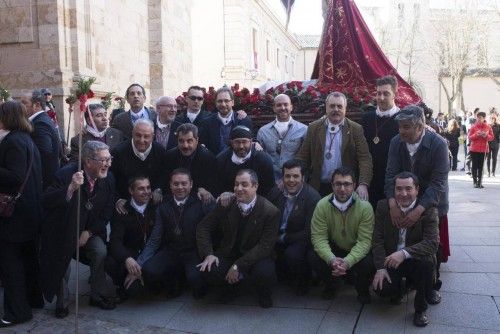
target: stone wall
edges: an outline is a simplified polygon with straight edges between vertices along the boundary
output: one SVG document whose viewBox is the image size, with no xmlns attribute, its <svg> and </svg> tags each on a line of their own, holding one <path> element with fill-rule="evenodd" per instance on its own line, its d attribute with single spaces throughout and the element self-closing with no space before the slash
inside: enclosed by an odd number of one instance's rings
<svg viewBox="0 0 500 334">
<path fill-rule="evenodd" d="M 192 80 L 190 14 L 190 1 L 158 0 L 5 0 L 0 3 L 0 85 L 8 89 L 16 97 L 37 87 L 50 88 L 54 95 L 61 126 L 66 127 L 69 119 L 64 101 L 79 77 L 97 77 L 93 89 L 99 98 L 108 92 L 123 96 L 128 85 L 135 82 L 142 84 L 146 89 L 149 105 L 158 97 L 167 94 L 175 96 L 189 85 Z"/>
</svg>

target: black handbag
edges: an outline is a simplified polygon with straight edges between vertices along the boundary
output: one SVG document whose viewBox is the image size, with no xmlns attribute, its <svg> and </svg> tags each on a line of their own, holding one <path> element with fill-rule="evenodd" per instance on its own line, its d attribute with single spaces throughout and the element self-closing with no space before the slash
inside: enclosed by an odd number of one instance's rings
<svg viewBox="0 0 500 334">
<path fill-rule="evenodd" d="M 3 193 L 0 193 L 0 217 L 7 218 L 12 217 L 15 207 L 17 201 L 20 197 L 23 191 L 28 179 L 31 172 L 32 167 L 33 163 L 33 144 L 32 149 L 31 160 L 24 180 L 18 191 L 15 195 Z"/>
</svg>

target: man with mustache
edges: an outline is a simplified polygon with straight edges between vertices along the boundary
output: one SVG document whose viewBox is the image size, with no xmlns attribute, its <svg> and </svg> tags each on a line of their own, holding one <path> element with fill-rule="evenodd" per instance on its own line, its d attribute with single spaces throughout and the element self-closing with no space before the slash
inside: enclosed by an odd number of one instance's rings
<svg viewBox="0 0 500 334">
<path fill-rule="evenodd" d="M 330 182 L 333 171 L 340 167 L 348 167 L 352 169 L 359 181 L 356 191 L 362 200 L 368 200 L 368 187 L 371 181 L 373 173 L 372 166 L 372 160 L 361 125 L 345 117 L 347 102 L 346 96 L 339 92 L 333 92 L 328 95 L 325 101 L 326 107 L 326 115 L 311 123 L 308 127 L 304 143 L 295 157 L 305 162 L 310 174 L 309 182 L 323 197 L 332 192 Z"/>
</svg>

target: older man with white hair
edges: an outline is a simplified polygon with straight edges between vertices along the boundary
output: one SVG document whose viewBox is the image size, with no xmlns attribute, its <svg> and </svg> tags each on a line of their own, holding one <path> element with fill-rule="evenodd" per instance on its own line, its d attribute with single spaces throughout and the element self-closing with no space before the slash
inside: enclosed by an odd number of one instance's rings
<svg viewBox="0 0 500 334">
<path fill-rule="evenodd" d="M 123 206 L 129 196 L 128 191 L 128 181 L 132 178 L 138 176 L 145 176 L 149 178 L 153 192 L 153 199 L 156 203 L 161 199 L 162 189 L 166 186 L 167 176 L 165 172 L 166 152 L 160 144 L 154 141 L 154 123 L 148 119 L 140 119 L 135 122 L 132 132 L 132 139 L 125 141 L 119 145 L 112 151 L 113 159 L 113 164 L 111 169 L 116 179 L 118 201 L 117 202 L 117 209 L 123 213 Z"/>
<path fill-rule="evenodd" d="M 167 151 L 172 148 L 176 147 L 177 143 L 176 138 L 176 131 L 178 127 L 182 124 L 176 120 L 177 112 L 177 104 L 174 98 L 167 96 L 161 96 L 156 102 L 156 109 L 157 117 L 155 123 L 155 141 L 161 145 Z"/>
</svg>

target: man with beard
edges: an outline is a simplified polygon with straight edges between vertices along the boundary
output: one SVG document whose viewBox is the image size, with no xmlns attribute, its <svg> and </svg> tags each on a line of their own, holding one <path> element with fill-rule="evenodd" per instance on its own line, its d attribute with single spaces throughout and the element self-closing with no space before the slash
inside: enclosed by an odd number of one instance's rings
<svg viewBox="0 0 500 334">
<path fill-rule="evenodd" d="M 177 105 L 176 100 L 172 98 L 167 96 L 163 96 L 158 99 L 156 103 L 156 107 L 157 117 L 155 125 L 155 141 L 161 145 L 166 151 L 176 146 L 176 131 L 178 126 L 182 124 L 176 121 L 177 109 Z"/>
<path fill-rule="evenodd" d="M 274 172 L 276 181 L 282 179 L 282 168 L 283 163 L 293 158 L 302 145 L 307 129 L 306 125 L 293 119 L 291 115 L 293 108 L 289 95 L 283 94 L 279 94 L 274 99 L 273 110 L 276 115 L 276 119 L 260 128 L 257 134 L 257 140 L 260 144 L 265 152 L 269 154 L 273 162 Z"/>
<path fill-rule="evenodd" d="M 157 117 L 156 113 L 144 106 L 146 99 L 146 95 L 144 87 L 137 83 L 134 83 L 127 88 L 125 97 L 130 106 L 130 110 L 119 114 L 114 117 L 111 126 L 121 131 L 126 139 L 132 138 L 132 130 L 137 120 L 142 119 L 148 119 L 154 122 Z"/>
<path fill-rule="evenodd" d="M 274 174 L 272 161 L 268 154 L 262 151 L 258 151 L 252 148 L 252 136 L 249 128 L 242 126 L 237 126 L 230 132 L 230 142 L 231 148 L 220 153 L 217 157 L 217 168 L 220 191 L 221 192 L 220 199 L 224 203 L 228 203 L 229 199 L 235 194 L 230 191 L 234 188 L 233 181 L 239 170 L 244 169 L 251 169 L 256 172 L 260 180 L 258 191 L 259 195 L 266 196 L 275 184 Z"/>
<path fill-rule="evenodd" d="M 249 280 L 256 289 L 259 305 L 264 308 L 270 308 L 273 304 L 271 293 L 272 286 L 276 280 L 275 266 L 272 254 L 278 232 L 280 212 L 276 207 L 263 197 L 257 194 L 258 185 L 258 176 L 253 170 L 243 169 L 238 172 L 235 178 L 234 187 L 235 199 L 226 207 L 219 205 L 198 224 L 196 236 L 199 253 L 203 261 L 197 266 L 204 275 L 209 284 L 224 287 L 221 297 L 221 302 L 227 302 L 234 298 L 234 289 L 241 280 Z M 217 230 L 222 232 L 222 237 L 219 248 L 215 249 L 212 235 Z"/>
<path fill-rule="evenodd" d="M 193 182 L 193 188 L 199 197 L 205 204 L 213 200 L 217 193 L 217 162 L 215 157 L 209 150 L 199 143 L 198 129 L 195 124 L 188 123 L 180 125 L 177 129 L 177 147 L 172 149 L 167 152 L 166 157 L 167 174 L 178 168 L 185 168 L 190 172 Z"/>
<path fill-rule="evenodd" d="M 361 303 L 370 303 L 369 285 L 373 267 L 370 258 L 367 256 L 371 247 L 374 219 L 373 210 L 369 203 L 361 200 L 354 190 L 356 186 L 354 172 L 346 167 L 340 167 L 333 172 L 331 182 L 333 193 L 318 202 L 311 221 L 311 240 L 315 251 L 310 253 L 312 266 L 325 283 L 325 288 L 322 296 L 326 299 L 333 299 L 335 295 L 335 283 L 339 278 L 352 276 L 355 281 L 355 287 L 358 294 L 357 300 Z"/>
<path fill-rule="evenodd" d="M 114 297 L 109 294 L 110 289 L 107 285 L 104 264 L 107 253 L 105 242 L 106 238 L 106 225 L 110 221 L 113 211 L 115 183 L 113 175 L 108 172 L 112 159 L 107 145 L 97 141 L 89 141 L 82 147 L 82 156 L 83 170 L 78 170 L 77 163 L 70 163 L 56 173 L 54 182 L 45 192 L 43 198 L 43 204 L 45 211 L 45 222 L 42 229 L 41 266 L 42 288 L 46 299 L 50 301 L 57 295 L 57 300 L 55 314 L 59 319 L 68 316 L 68 286 L 70 262 L 75 252 L 75 229 L 78 209 L 80 213 L 80 226 L 78 244 L 81 250 L 82 258 L 89 261 L 90 269 L 90 299 L 89 304 L 106 310 L 115 308 Z M 79 187 L 81 191 L 80 202 L 77 194 Z"/>
<path fill-rule="evenodd" d="M 347 102 L 346 96 L 339 92 L 333 92 L 328 95 L 325 102 L 326 106 L 326 115 L 310 124 L 303 145 L 295 157 L 305 162 L 310 174 L 309 182 L 323 197 L 331 192 L 331 176 L 334 170 L 342 166 L 351 168 L 359 179 L 359 184 L 356 190 L 362 200 L 368 200 L 368 187 L 372 179 L 373 170 L 371 157 L 366 140 L 363 133 L 363 128 L 357 123 L 352 121 L 345 117 Z"/>
<path fill-rule="evenodd" d="M 376 84 L 376 95 L 377 107 L 364 113 L 361 124 L 363 127 L 364 133 L 372 159 L 373 165 L 373 175 L 371 183 L 369 187 L 369 201 L 375 209 L 379 200 L 385 198 L 384 189 L 385 172 L 387 163 L 387 159 L 390 142 L 393 137 L 398 134 L 398 124 L 394 117 L 399 112 L 399 108 L 395 104 L 395 97 L 397 93 L 397 80 L 394 76 L 390 75 L 377 79 Z"/>
<path fill-rule="evenodd" d="M 278 255 L 277 262 L 278 277 L 289 277 L 296 278 L 295 292 L 298 296 L 303 295 L 307 292 L 311 273 L 311 269 L 307 259 L 307 254 L 311 248 L 310 225 L 312 215 L 317 203 L 321 198 L 318 192 L 305 182 L 305 166 L 301 160 L 293 159 L 284 163 L 282 168 L 283 180 L 283 187 L 274 186 L 267 198 L 277 206 L 281 213 L 279 235 L 275 249 Z"/>
<path fill-rule="evenodd" d="M 89 104 L 88 108 L 88 112 L 84 112 L 86 124 L 82 132 L 82 146 L 88 141 L 92 140 L 95 141 L 100 141 L 109 146 L 110 150 L 113 150 L 117 145 L 123 141 L 123 135 L 120 130 L 108 127 L 108 123 L 107 112 L 102 104 Z M 71 138 L 70 145 L 71 149 L 70 158 L 72 162 L 78 161 L 79 147 L 79 136 L 77 135 Z"/>
</svg>

